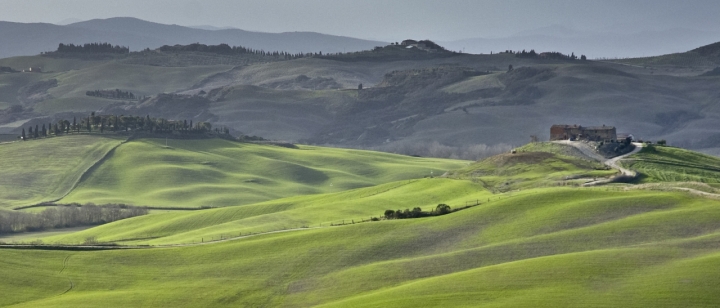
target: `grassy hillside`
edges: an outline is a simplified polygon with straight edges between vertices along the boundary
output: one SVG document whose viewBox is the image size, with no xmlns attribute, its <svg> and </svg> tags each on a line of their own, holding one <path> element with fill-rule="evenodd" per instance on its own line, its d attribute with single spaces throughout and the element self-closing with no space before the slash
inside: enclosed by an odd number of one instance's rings
<svg viewBox="0 0 720 308">
<path fill-rule="evenodd" d="M 599 178 L 613 176 L 618 171 L 609 169 L 598 162 L 585 157 L 582 153 L 572 147 L 553 143 L 531 143 L 516 149 L 516 153 L 506 153 L 487 158 L 451 173 L 451 177 L 471 180 L 494 192 L 500 192 L 537 187 L 577 185 Z"/>
<path fill-rule="evenodd" d="M 182 110 L 202 121 L 210 119 L 244 133 L 291 141 L 371 148 L 382 146 L 385 150 L 413 154 L 408 148 L 429 148 L 434 142 L 456 148 L 524 144 L 532 134 L 546 140 L 551 124 L 613 125 L 623 132 L 648 140 L 666 139 L 673 145 L 696 149 L 718 148 L 718 132 L 714 128 L 720 113 L 716 101 L 717 76 L 698 76 L 706 70 L 693 63 L 681 63 L 672 68 L 645 67 L 630 63 L 613 63 L 589 61 L 568 61 L 519 58 L 509 54 L 479 55 L 455 54 L 451 57 L 406 58 L 377 61 L 349 61 L 319 57 L 238 66 L 220 65 L 195 65 L 179 67 L 164 67 L 128 64 L 120 60 L 94 61 L 40 57 L 25 57 L 0 60 L 1 64 L 16 67 L 33 64 L 55 66 L 54 73 L 40 74 L 0 74 L 0 109 L 19 103 L 17 90 L 40 80 L 57 79 L 59 84 L 46 93 L 35 93 L 34 98 L 46 96 L 42 102 L 29 101 L 25 103 L 28 111 L 18 118 L 0 115 L 1 124 L 67 111 L 84 112 L 106 109 L 106 112 L 152 114 L 170 118 L 177 117 L 179 111 L 170 103 L 149 111 L 133 109 L 135 101 L 107 110 L 121 101 L 87 97 L 83 93 L 88 90 L 117 88 L 140 95 L 156 95 L 161 92 L 174 92 L 207 97 L 212 101 L 198 110 Z M 361 82 L 367 91 L 319 90 L 297 81 L 299 77 L 325 81 L 347 89 L 356 89 Z M 455 70 L 472 72 L 465 78 L 439 78 L 443 74 Z M 383 79 L 392 76 L 414 76 L 392 84 Z M 453 157 L 479 158 L 483 155 L 457 155 Z"/>
<path fill-rule="evenodd" d="M 265 138 L 281 140 L 301 140 L 309 138 L 325 125 L 331 123 L 334 116 L 334 110 L 341 109 L 357 101 L 357 91 L 346 91 L 326 90 L 318 91 L 296 90 L 277 90 L 254 86 L 237 86 L 223 89 L 222 98 L 218 102 L 211 105 L 209 111 L 219 116 L 217 124 L 232 127 L 246 133 L 261 136 Z"/>
<path fill-rule="evenodd" d="M 711 307 L 719 304 L 715 288 L 719 279 L 709 269 L 719 266 L 717 221 L 720 217 L 720 203 L 676 193 L 634 191 L 630 192 L 563 188 L 535 190 L 448 215 L 431 218 L 376 222 L 259 236 L 215 244 L 173 248 L 88 252 L 24 250 L 0 250 L 0 274 L 7 278 L 0 281 L 0 290 L 14 290 L 0 299 L 0 305 L 17 304 L 34 307 L 57 306 L 135 306 L 139 305 L 206 306 L 247 306 L 302 307 L 324 304 L 331 306 L 470 306 L 547 307 L 608 306 L 667 307 L 684 306 Z"/>
<path fill-rule="evenodd" d="M 164 212 L 128 219 L 77 232 L 42 238 L 45 243 L 81 243 L 88 238 L 125 245 L 150 245 L 143 249 L 92 251 L 0 249 L 0 291 L 13 290 L 0 298 L 0 305 L 33 306 L 197 306 L 348 307 L 409 306 L 586 307 L 609 306 L 635 307 L 718 306 L 715 286 L 720 282 L 711 268 L 720 267 L 720 202 L 681 192 L 667 192 L 611 187 L 554 187 L 566 177 L 607 175 L 615 171 L 597 170 L 598 164 L 584 159 L 574 148 L 548 143 L 531 144 L 517 149 L 517 154 L 504 154 L 466 166 L 467 162 L 412 158 L 381 153 L 311 147 L 293 149 L 218 140 L 170 140 L 142 139 L 122 144 L 63 201 L 100 200 L 110 202 L 133 200 L 199 205 L 208 200 L 247 200 L 247 185 L 260 185 L 265 198 L 280 198 L 289 190 L 288 197 L 254 204 L 187 212 Z M 482 204 L 447 215 L 426 218 L 361 222 L 388 209 L 422 208 L 427 210 L 443 202 L 457 209 L 473 199 Z M 714 169 L 715 160 L 693 152 L 657 146 L 637 155 L 667 163 L 695 159 L 698 168 Z M 521 191 L 496 194 L 485 188 L 492 180 L 513 182 Z M 451 178 L 420 178 L 430 170 L 441 172 L 440 166 L 459 168 Z M 200 243 L 242 234 L 247 237 L 212 243 Z M 329 226 L 344 220 L 355 224 Z M 250 232 L 259 233 L 297 229 L 249 236 Z"/>
<path fill-rule="evenodd" d="M 0 177 L 0 208 L 13 208 L 61 198 L 68 193 L 79 180 L 82 174 L 104 156 L 114 147 L 121 143 L 122 139 L 89 135 L 73 135 L 61 137 L 10 143 L 0 145 L 0 169 L 3 173 Z"/>
<path fill-rule="evenodd" d="M 630 157 L 628 161 L 623 163 L 624 166 L 636 170 L 640 173 L 640 182 L 644 183 L 663 182 L 687 182 L 720 183 L 720 159 L 716 157 L 703 154 L 696 152 L 674 147 L 654 146 L 650 146 L 644 148 L 638 153 Z"/>
<path fill-rule="evenodd" d="M 427 177 L 433 172 L 438 175 L 466 164 L 462 161 L 418 158 L 374 152 L 304 146 L 294 149 L 275 146 L 238 143 L 221 139 L 199 140 L 168 140 L 168 148 L 164 139 L 143 139 L 124 144 L 115 151 L 112 156 L 80 183 L 62 202 L 126 203 L 136 205 L 170 207 L 217 207 L 255 203 L 290 196 L 334 192 L 406 179 Z"/>
<path fill-rule="evenodd" d="M 177 244 L 197 242 L 244 234 L 310 227 L 314 228 L 336 224 L 366 221 L 373 217 L 381 217 L 386 209 L 411 209 L 417 206 L 428 212 L 442 202 L 455 207 L 464 206 L 467 201 L 498 199 L 480 186 L 471 182 L 446 179 L 420 179 L 395 182 L 336 193 L 285 198 L 256 204 L 218 209 L 188 212 L 155 214 L 122 221 L 67 235 L 42 238 L 44 242 L 73 244 L 82 243 L 87 237 L 94 237 L 103 242 L 118 242 L 122 244 Z"/>
<path fill-rule="evenodd" d="M 185 67 L 160 67 L 122 64 L 114 62 L 109 62 L 80 70 L 68 72 L 58 76 L 58 87 L 51 90 L 51 94 L 56 97 L 84 97 L 87 90 L 104 89 L 113 89 L 118 88 L 131 91 L 137 95 L 154 95 L 158 93 L 177 91 L 188 87 L 212 74 L 230 69 L 230 66 L 207 66 Z"/>
<path fill-rule="evenodd" d="M 29 84 L 43 79 L 48 76 L 45 74 L 19 73 L 0 73 L 0 108 L 4 109 L 10 106 L 19 104 L 17 98 L 19 89 Z"/>
<path fill-rule="evenodd" d="M 50 73 L 55 73 L 76 70 L 96 65 L 105 61 L 84 60 L 75 58 L 76 59 L 68 58 L 54 58 L 36 55 L 37 56 L 20 56 L 0 59 L 0 66 L 10 67 L 18 72 L 32 67 L 37 67 L 41 68 L 43 72 Z"/>
</svg>

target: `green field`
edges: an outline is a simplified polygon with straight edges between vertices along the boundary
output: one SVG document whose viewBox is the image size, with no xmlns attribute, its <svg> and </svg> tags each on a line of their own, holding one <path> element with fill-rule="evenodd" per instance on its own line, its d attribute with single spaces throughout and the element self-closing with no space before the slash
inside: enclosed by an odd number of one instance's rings
<svg viewBox="0 0 720 308">
<path fill-rule="evenodd" d="M 212 204 L 225 207 L 192 211 L 160 211 L 71 233 L 8 237 L 9 241 L 35 242 L 39 236 L 44 244 L 80 244 L 90 239 L 139 249 L 84 251 L 59 249 L 0 249 L 0 306 L 33 307 L 153 306 L 332 307 L 714 307 L 720 305 L 717 289 L 720 279 L 713 269 L 720 266 L 720 201 L 686 193 L 640 189 L 646 185 L 621 184 L 593 187 L 578 187 L 584 180 L 616 174 L 567 146 L 544 143 L 530 144 L 510 153 L 475 162 L 419 158 L 364 151 L 304 146 L 297 149 L 233 142 L 220 139 L 172 140 L 140 139 L 121 144 L 87 174 L 62 202 L 117 202 L 161 206 L 197 207 Z M 640 152 L 633 163 L 652 162 L 657 170 L 678 174 L 673 167 L 682 162 L 699 170 L 714 170 L 717 160 L 677 148 L 656 147 Z M 419 207 L 427 211 L 442 203 L 458 208 L 479 202 L 476 206 L 442 216 L 413 219 L 369 221 L 371 217 L 381 217 L 384 211 Z M 73 136 L 3 145 L 44 153 L 43 144 L 61 148 L 62 141 L 77 140 L 105 148 L 120 141 L 96 136 Z M 680 187 L 702 186 L 711 193 L 718 185 L 675 183 L 667 176 L 655 180 Z M 444 177 L 428 178 L 430 170 L 437 176 L 451 169 Z M 71 172 L 55 166 L 55 173 Z M 7 174 L 22 174 L 22 168 Z"/>
<path fill-rule="evenodd" d="M 251 205 L 235 206 L 219 209 L 150 215 L 122 221 L 67 235 L 43 238 L 48 243 L 80 244 L 88 237 L 94 237 L 103 242 L 120 242 L 124 244 L 149 244 L 154 245 L 191 243 L 206 240 L 216 240 L 222 237 L 236 237 L 242 234 L 275 231 L 308 227 L 314 228 L 336 224 L 367 221 L 374 217 L 380 217 L 387 208 L 393 210 L 419 207 L 428 211 L 443 202 L 454 207 L 464 206 L 466 201 L 498 199 L 480 186 L 469 181 L 462 181 L 447 179 L 420 179 L 403 181 L 336 193 L 285 198 Z"/>
<path fill-rule="evenodd" d="M 609 170 L 597 161 L 590 160 L 577 150 L 569 146 L 550 143 L 532 143 L 516 149 L 516 153 L 510 153 L 497 155 L 452 172 L 452 177 L 462 179 L 468 179 L 480 184 L 494 192 L 504 192 L 522 189 L 553 186 L 576 186 L 594 179 L 608 177 L 617 174 L 617 170 Z"/>
<path fill-rule="evenodd" d="M 628 162 L 623 163 L 623 165 L 640 173 L 640 177 L 639 182 L 643 183 L 664 182 L 685 182 L 720 183 L 720 159 L 716 157 L 700 153 L 679 148 L 659 146 L 650 146 L 645 148 L 640 152 L 632 156 Z"/>
<path fill-rule="evenodd" d="M 719 304 L 716 292 L 718 277 L 711 269 L 720 265 L 718 222 L 720 218 L 720 203 L 678 193 L 618 192 L 595 189 L 560 188 L 535 190 L 448 215 L 432 218 L 376 222 L 257 236 L 221 243 L 188 247 L 90 252 L 26 250 L 0 250 L 1 290 L 14 290 L 0 300 L 0 305 L 17 303 L 21 306 L 140 306 L 264 306 L 303 307 L 324 304 L 332 306 L 422 306 L 426 307 L 469 306 L 545 307 L 610 306 L 665 307 L 688 306 L 712 307 Z"/>
<path fill-rule="evenodd" d="M 437 175 L 462 166 L 468 162 L 460 161 L 412 157 L 365 151 L 301 146 L 297 149 L 233 142 L 220 139 L 200 140 L 168 140 L 168 148 L 165 139 L 144 139 L 127 143 L 118 148 L 111 157 L 95 170 L 66 197 L 60 201 L 66 203 L 123 203 L 141 206 L 170 207 L 218 207 L 248 204 L 291 196 L 335 192 L 356 188 L 372 186 L 389 182 L 428 176 L 433 172 Z"/>
<path fill-rule="evenodd" d="M 113 148 L 121 143 L 124 139 L 109 137 L 103 137 L 92 135 L 76 135 L 61 137 L 10 143 L 0 145 L 0 189 L 0 208 L 13 208 L 31 205 L 46 201 L 56 200 L 65 196 L 80 179 L 83 173 L 101 159 Z"/>
</svg>

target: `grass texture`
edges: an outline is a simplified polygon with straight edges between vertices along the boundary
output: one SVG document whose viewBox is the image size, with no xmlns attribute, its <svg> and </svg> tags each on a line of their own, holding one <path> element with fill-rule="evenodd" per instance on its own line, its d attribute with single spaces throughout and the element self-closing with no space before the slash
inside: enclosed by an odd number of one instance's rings
<svg viewBox="0 0 720 308">
<path fill-rule="evenodd" d="M 639 172 L 641 176 L 639 181 L 642 183 L 665 182 L 687 182 L 720 183 L 720 158 L 700 153 L 679 148 L 660 146 L 650 146 L 644 148 L 638 153 L 630 157 L 629 162 L 623 162 L 624 165 Z"/>
<path fill-rule="evenodd" d="M 456 174 L 489 173 L 493 176 L 523 179 L 522 190 L 494 194 L 472 178 L 407 178 L 415 172 L 407 164 L 466 164 L 452 161 L 419 160 L 378 153 L 309 147 L 290 149 L 214 140 L 184 141 L 164 147 L 164 140 L 140 140 L 123 144 L 74 191 L 103 199 L 102 191 L 86 184 L 100 185 L 125 198 L 163 200 L 143 193 L 142 186 L 161 185 L 193 190 L 194 181 L 204 183 L 221 174 L 242 179 L 257 165 L 269 179 L 308 188 L 321 187 L 307 193 L 251 204 L 196 211 L 164 212 L 128 219 L 74 233 L 42 238 L 47 243 L 78 243 L 90 236 L 107 243 L 152 245 L 144 249 L 89 251 L 0 249 L 0 306 L 33 307 L 155 306 L 310 307 L 717 307 L 720 303 L 717 291 L 720 279 L 713 269 L 720 267 L 720 202 L 685 193 L 636 189 L 624 190 L 616 186 L 586 188 L 551 185 L 553 177 L 594 171 L 595 166 L 559 148 L 524 150 L 511 159 L 502 156 L 465 167 Z M 470 200 L 478 200 L 483 204 L 447 215 L 415 219 L 375 221 L 331 227 L 329 223 L 380 216 L 385 209 L 428 208 L 443 202 L 457 209 Z M 314 171 L 287 172 L 288 168 L 272 169 L 279 164 L 291 164 L 324 173 L 335 183 L 352 183 L 366 178 L 385 183 L 373 186 L 371 181 L 331 188 L 312 182 Z M 198 240 L 231 234 L 289 229 L 301 225 L 312 228 L 244 237 L 222 242 L 198 244 Z M 673 156 L 663 148 L 654 154 L 658 160 L 670 160 Z M 202 198 L 199 190 L 184 198 Z M 264 184 L 262 176 L 253 173 L 252 178 Z M 203 171 L 216 176 L 203 178 Z M 162 246 L 195 242 L 184 246 Z M 351 167 L 365 163 L 359 170 Z M 374 168 L 375 172 L 359 173 Z"/>
<path fill-rule="evenodd" d="M 218 207 L 249 204 L 291 196 L 335 192 L 356 188 L 372 186 L 389 182 L 440 174 L 465 165 L 464 161 L 412 157 L 366 151 L 302 146 L 298 149 L 234 142 L 220 139 L 198 140 L 169 140 L 166 147 L 166 139 L 144 139 L 126 143 L 114 151 L 113 155 L 79 184 L 77 188 L 61 201 L 67 203 L 123 203 L 141 206 L 172 207 Z"/>
<path fill-rule="evenodd" d="M 61 137 L 0 144 L 0 207 L 6 209 L 30 205 L 61 198 L 73 188 L 85 171 L 101 159 L 114 147 L 121 143 L 123 139 L 90 135 L 73 135 Z"/>
<path fill-rule="evenodd" d="M 678 306 L 711 307 L 720 304 L 716 292 L 719 279 L 711 269 L 720 265 L 718 222 L 720 218 L 720 203 L 677 193 L 662 193 L 641 191 L 617 192 L 600 189 L 542 188 L 448 215 L 430 218 L 377 222 L 265 235 L 214 244 L 185 247 L 85 252 L 29 250 L 0 250 L 0 290 L 13 290 L 0 298 L 0 305 L 16 304 L 20 307 L 73 306 L 248 306 L 303 307 L 318 305 L 333 307 L 449 307 L 618 307 L 674 307 Z"/>
</svg>

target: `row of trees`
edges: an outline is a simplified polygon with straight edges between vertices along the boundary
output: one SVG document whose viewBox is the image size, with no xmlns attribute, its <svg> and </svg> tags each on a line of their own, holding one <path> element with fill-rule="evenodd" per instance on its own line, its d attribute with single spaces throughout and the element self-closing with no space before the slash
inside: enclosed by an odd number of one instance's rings
<svg viewBox="0 0 720 308">
<path fill-rule="evenodd" d="M 97 132 L 104 133 L 107 131 L 115 132 L 126 131 L 138 131 L 154 133 L 167 133 L 200 134 L 204 133 L 229 134 L 229 129 L 225 127 L 213 129 L 211 123 L 207 122 L 199 122 L 195 123 L 191 120 L 169 120 L 162 118 L 150 118 L 149 114 L 146 117 L 138 116 L 97 115 L 93 112 L 90 116 L 79 121 L 75 116 L 72 121 L 66 120 L 59 120 L 58 122 L 32 126 L 28 127 L 27 133 L 23 127 L 20 138 L 24 140 L 50 136 L 86 132 Z"/>
<path fill-rule="evenodd" d="M 255 49 L 239 46 L 229 46 L 228 44 L 210 45 L 195 43 L 194 44 L 184 45 L 175 45 L 173 46 L 165 45 L 159 48 L 160 51 L 167 52 L 203 52 L 228 55 L 235 55 L 250 54 L 262 56 L 267 56 L 285 59 L 293 59 L 313 56 L 317 55 L 322 56 L 322 52 L 318 53 L 291 53 L 280 51 L 273 51 L 273 52 Z"/>
<path fill-rule="evenodd" d="M 106 53 L 125 54 L 129 53 L 129 47 L 114 45 L 107 43 L 87 43 L 83 45 L 66 44 L 60 43 L 56 52 L 61 53 Z"/>
<path fill-rule="evenodd" d="M 137 98 L 132 92 L 126 91 L 122 91 L 118 89 L 113 90 L 102 90 L 86 91 L 86 95 L 89 96 L 106 98 L 121 99 L 129 99 L 133 100 Z"/>
<path fill-rule="evenodd" d="M 99 206 L 90 203 L 82 206 L 75 203 L 70 205 L 56 206 L 49 207 L 43 211 L 38 213 L 31 213 L 16 211 L 0 211 L 0 233 L 14 233 L 43 230 L 54 228 L 63 228 L 103 224 L 127 218 L 144 215 L 148 214 L 148 210 L 142 207 L 138 207 L 121 204 L 111 204 Z"/>
<path fill-rule="evenodd" d="M 539 58 L 548 59 L 569 60 L 575 60 L 579 58 L 574 54 L 574 52 L 569 55 L 563 54 L 559 52 L 547 52 L 537 53 L 533 48 L 529 52 L 525 50 L 519 51 L 506 50 L 505 53 L 514 54 L 519 58 Z M 582 60 L 587 60 L 587 57 L 585 55 L 581 55 L 580 58 Z"/>
<path fill-rule="evenodd" d="M 420 207 L 416 207 L 411 210 L 407 209 L 403 210 L 386 210 L 384 213 L 384 219 L 400 219 L 419 218 L 424 217 L 444 215 L 452 212 L 451 207 L 446 204 L 439 204 L 436 208 L 429 212 L 424 212 Z"/>
</svg>

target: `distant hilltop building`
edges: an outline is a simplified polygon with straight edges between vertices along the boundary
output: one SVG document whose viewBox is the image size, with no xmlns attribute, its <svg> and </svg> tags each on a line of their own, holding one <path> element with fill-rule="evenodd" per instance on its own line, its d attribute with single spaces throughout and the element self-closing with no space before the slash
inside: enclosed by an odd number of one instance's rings
<svg viewBox="0 0 720 308">
<path fill-rule="evenodd" d="M 600 126 L 588 127 L 577 125 L 552 125 L 550 131 L 550 140 L 577 140 L 600 141 L 616 141 L 617 137 L 616 128 L 613 126 Z"/>
<path fill-rule="evenodd" d="M 429 40 L 424 40 L 418 41 L 410 39 L 401 42 L 400 45 L 406 48 L 416 48 L 428 52 L 433 52 L 444 51 L 445 49 L 441 46 Z"/>
<path fill-rule="evenodd" d="M 39 67 L 31 67 L 25 70 L 22 71 L 24 72 L 41 73 L 42 71 L 43 70 Z"/>
</svg>

